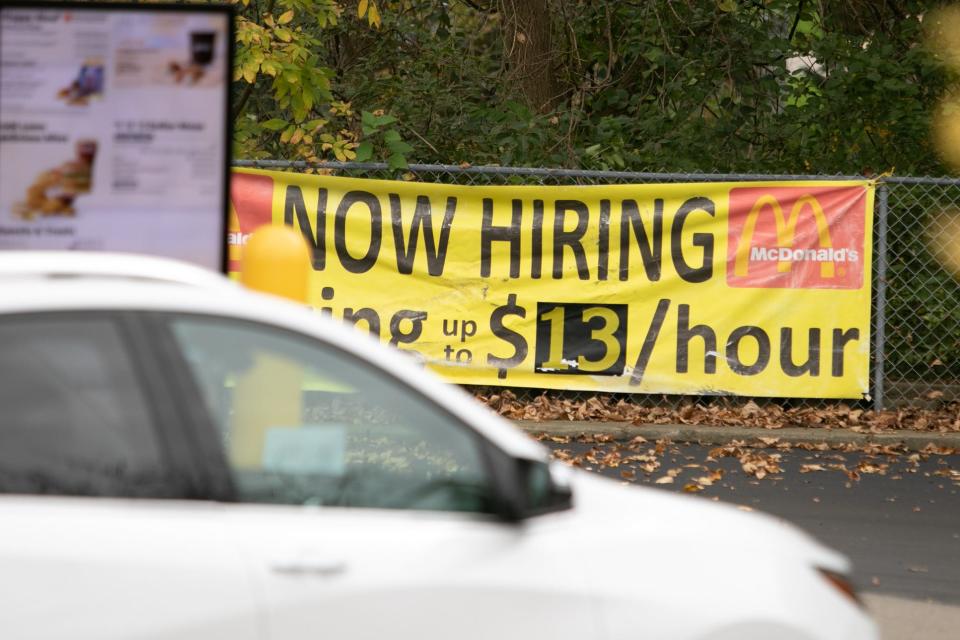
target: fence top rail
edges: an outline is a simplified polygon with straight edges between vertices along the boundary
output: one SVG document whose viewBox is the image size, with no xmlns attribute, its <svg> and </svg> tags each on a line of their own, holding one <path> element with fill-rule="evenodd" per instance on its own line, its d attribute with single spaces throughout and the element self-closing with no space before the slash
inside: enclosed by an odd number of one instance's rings
<svg viewBox="0 0 960 640">
<path fill-rule="evenodd" d="M 889 184 L 909 184 L 939 186 L 960 186 L 960 178 L 942 177 L 925 177 L 903 176 L 891 176 L 883 178 L 881 181 Z"/>
<path fill-rule="evenodd" d="M 691 181 L 795 181 L 818 180 L 865 180 L 863 175 L 734 173 L 723 173 L 641 172 L 498 166 L 468 166 L 445 164 L 410 164 L 407 170 L 413 173 L 439 173 L 545 177 L 560 177 L 674 182 Z M 281 169 L 326 169 L 352 171 L 392 171 L 386 163 L 374 162 L 311 162 L 296 160 L 263 160 L 237 159 L 232 165 L 239 168 Z M 960 186 L 960 178 L 941 177 L 883 176 L 877 182 L 891 184 L 920 184 L 942 186 Z"/>
</svg>

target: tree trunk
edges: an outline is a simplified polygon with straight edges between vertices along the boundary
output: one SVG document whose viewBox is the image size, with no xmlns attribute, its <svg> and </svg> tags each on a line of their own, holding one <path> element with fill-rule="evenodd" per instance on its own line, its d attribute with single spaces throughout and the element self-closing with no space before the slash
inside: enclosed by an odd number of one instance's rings
<svg viewBox="0 0 960 640">
<path fill-rule="evenodd" d="M 508 80 L 518 86 L 530 107 L 541 113 L 549 112 L 559 101 L 560 87 L 554 72 L 554 57 L 549 0 L 498 0 L 498 8 L 501 16 L 504 52 L 508 67 Z"/>
</svg>

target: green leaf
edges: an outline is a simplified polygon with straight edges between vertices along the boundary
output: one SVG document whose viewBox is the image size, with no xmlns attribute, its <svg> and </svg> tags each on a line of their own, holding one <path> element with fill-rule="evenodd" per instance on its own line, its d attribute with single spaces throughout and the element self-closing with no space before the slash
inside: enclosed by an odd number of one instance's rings
<svg viewBox="0 0 960 640">
<path fill-rule="evenodd" d="M 356 149 L 357 156 L 355 160 L 362 162 L 370 160 L 373 154 L 373 145 L 368 141 L 362 141 Z"/>
<path fill-rule="evenodd" d="M 799 20 L 797 22 L 796 33 L 801 34 L 812 34 L 814 27 L 814 22 L 810 20 Z"/>
<path fill-rule="evenodd" d="M 271 131 L 277 131 L 283 128 L 289 124 L 284 119 L 274 118 L 261 123 L 261 127 Z"/>
<path fill-rule="evenodd" d="M 362 117 L 361 124 L 362 133 L 366 136 L 374 135 L 378 131 L 378 127 L 370 122 L 366 117 L 366 113 L 365 111 Z"/>
<path fill-rule="evenodd" d="M 414 150 L 412 146 L 401 140 L 397 141 L 389 142 L 388 141 L 387 146 L 390 151 L 395 154 L 408 154 Z"/>
<path fill-rule="evenodd" d="M 396 117 L 389 115 L 376 116 L 372 113 L 364 110 L 361 114 L 361 121 L 365 135 L 371 135 L 384 126 L 391 124 L 397 121 Z"/>
<path fill-rule="evenodd" d="M 277 21 L 281 25 L 290 23 L 294 17 L 294 13 L 292 9 L 287 11 L 280 15 Z"/>
<path fill-rule="evenodd" d="M 664 58 L 664 50 L 656 46 L 652 46 L 645 49 L 642 55 L 648 60 L 652 62 L 656 62 Z"/>
<path fill-rule="evenodd" d="M 409 168 L 406 158 L 402 155 L 398 154 L 392 154 L 387 159 L 388 167 L 394 170 L 405 169 Z"/>
</svg>

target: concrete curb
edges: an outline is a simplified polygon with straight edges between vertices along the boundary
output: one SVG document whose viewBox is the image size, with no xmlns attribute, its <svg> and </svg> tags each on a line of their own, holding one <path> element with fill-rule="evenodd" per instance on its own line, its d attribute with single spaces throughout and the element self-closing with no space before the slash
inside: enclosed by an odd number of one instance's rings
<svg viewBox="0 0 960 640">
<path fill-rule="evenodd" d="M 628 440 L 639 435 L 651 441 L 663 438 L 673 441 L 714 445 L 725 445 L 736 439 L 761 444 L 759 438 L 778 438 L 780 442 L 797 444 L 864 445 L 870 444 L 889 445 L 902 445 L 906 450 L 919 451 L 931 444 L 940 447 L 960 449 L 960 433 L 897 431 L 877 433 L 858 433 L 846 429 L 798 428 L 767 429 L 743 427 L 668 424 L 660 425 L 638 425 L 622 422 L 557 421 L 528 421 L 516 420 L 515 424 L 527 433 L 534 434 L 546 433 L 555 436 L 576 436 L 582 434 L 607 434 L 617 440 Z"/>
</svg>

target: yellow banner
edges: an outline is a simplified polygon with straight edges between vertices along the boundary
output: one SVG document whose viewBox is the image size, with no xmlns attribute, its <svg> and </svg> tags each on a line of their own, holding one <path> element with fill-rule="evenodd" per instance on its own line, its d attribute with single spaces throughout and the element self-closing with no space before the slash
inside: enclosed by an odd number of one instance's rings
<svg viewBox="0 0 960 640">
<path fill-rule="evenodd" d="M 231 271 L 237 270 L 246 237 L 260 224 L 288 224 L 304 233 L 312 248 L 311 305 L 406 351 L 415 351 L 430 367 L 456 383 L 617 392 L 843 398 L 860 398 L 868 394 L 873 186 L 871 181 L 757 182 L 587 186 L 460 186 L 239 170 L 232 180 L 230 245 Z"/>
</svg>

